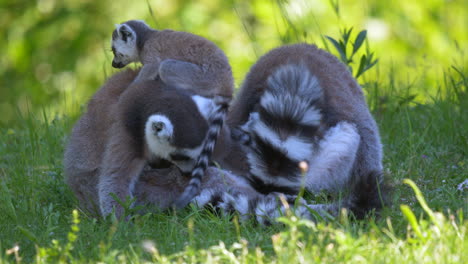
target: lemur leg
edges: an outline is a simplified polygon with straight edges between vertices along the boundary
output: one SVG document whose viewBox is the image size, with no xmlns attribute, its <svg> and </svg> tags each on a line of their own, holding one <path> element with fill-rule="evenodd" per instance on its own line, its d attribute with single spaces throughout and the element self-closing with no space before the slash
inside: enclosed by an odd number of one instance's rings
<svg viewBox="0 0 468 264">
<path fill-rule="evenodd" d="M 133 193 L 136 199 L 136 205 L 142 205 L 146 207 L 139 213 L 144 213 L 153 211 L 164 210 L 168 208 L 173 204 L 183 191 L 188 182 L 188 180 L 177 167 L 173 166 L 167 168 L 157 169 L 146 167 L 141 174 L 135 186 Z"/>
<path fill-rule="evenodd" d="M 154 62 L 145 64 L 140 70 L 138 74 L 135 78 L 133 82 L 133 83 L 141 81 L 150 80 L 155 80 L 159 75 L 160 60 L 158 59 Z"/>
<path fill-rule="evenodd" d="M 217 85 L 215 80 L 216 76 L 212 76 L 203 69 L 202 67 L 195 64 L 183 61 L 171 59 L 167 59 L 160 62 L 159 72 L 161 80 L 167 84 L 172 85 L 185 89 L 191 89 L 202 95 L 209 96 L 212 92 L 214 87 L 213 86 Z M 203 94 L 205 90 L 207 94 Z"/>
<path fill-rule="evenodd" d="M 350 182 L 352 176 L 351 172 L 356 158 L 356 154 L 360 143 L 360 136 L 354 124 L 343 121 L 328 130 L 319 144 L 318 153 L 310 160 L 309 169 L 306 175 L 305 183 L 308 190 L 316 193 L 322 191 L 336 192 L 341 190 L 345 190 Z"/>
<path fill-rule="evenodd" d="M 119 200 L 123 202 L 132 197 L 132 192 L 135 184 L 146 163 L 145 160 L 139 157 L 135 149 L 134 143 L 129 136 L 125 133 L 123 128 L 117 127 L 115 123 L 109 131 L 114 131 L 106 147 L 102 164 L 102 170 L 99 176 L 98 190 L 100 207 L 102 215 L 106 216 L 114 210 L 118 218 L 122 217 L 125 209 L 113 198 L 111 194 L 116 195 Z"/>
<path fill-rule="evenodd" d="M 97 190 L 98 176 L 98 169 L 88 170 L 83 170 L 78 168 L 74 168 L 68 171 L 66 181 L 70 187 L 79 201 L 79 206 L 85 211 L 93 216 L 98 216 L 100 213 L 99 207 Z"/>
<path fill-rule="evenodd" d="M 370 117 L 366 120 L 368 121 L 356 123 L 358 129 L 361 136 L 361 140 L 358 152 L 357 153 L 355 165 L 353 171 L 355 176 L 371 174 L 377 172 L 379 182 L 383 180 L 382 150 L 382 146 L 379 135 L 378 128 L 374 120 Z"/>
</svg>

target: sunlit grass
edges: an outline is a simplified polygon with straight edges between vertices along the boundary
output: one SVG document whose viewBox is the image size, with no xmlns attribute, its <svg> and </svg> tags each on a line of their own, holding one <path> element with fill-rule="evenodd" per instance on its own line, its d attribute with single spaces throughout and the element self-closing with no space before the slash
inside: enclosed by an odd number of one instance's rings
<svg viewBox="0 0 468 264">
<path fill-rule="evenodd" d="M 233 263 L 468 263 L 466 231 L 468 227 L 468 189 L 456 189 L 459 184 L 468 178 L 468 71 L 466 23 L 467 19 L 464 1 L 395 1 L 391 3 L 375 1 L 231 1 L 201 1 L 184 4 L 161 0 L 130 8 L 115 3 L 101 15 L 100 5 L 109 5 L 106 1 L 73 6 L 74 10 L 86 10 L 86 15 L 76 12 L 66 13 L 62 7 L 72 2 L 59 3 L 47 12 L 28 17 L 41 7 L 15 8 L 2 19 L 11 19 L 3 44 L 7 55 L 0 65 L 2 87 L 0 109 L 9 122 L 0 125 L 0 263 L 115 263 L 168 262 Z M 91 218 L 77 209 L 77 202 L 64 182 L 62 156 L 67 137 L 86 100 L 111 73 L 108 35 L 114 24 L 133 18 L 142 18 L 155 27 L 190 31 L 212 40 L 227 52 L 238 85 L 251 64 L 272 47 L 287 43 L 303 41 L 314 43 L 340 56 L 325 35 L 340 41 L 343 30 L 353 27 L 351 48 L 361 30 L 367 30 L 368 38 L 351 64 L 356 74 L 362 54 L 374 53 L 380 61 L 358 79 L 364 90 L 369 105 L 380 127 L 384 149 L 385 176 L 394 188 L 391 198 L 392 205 L 384 209 L 380 217 L 359 221 L 344 217 L 335 221 L 314 223 L 288 215 L 280 219 L 278 224 L 266 228 L 253 222 L 239 223 L 236 217 L 219 216 L 205 210 L 188 209 L 180 213 L 169 212 L 136 216 L 132 222 L 118 222 Z M 63 20 L 74 29 L 58 35 L 60 44 L 42 41 L 63 26 Z M 97 14 L 100 19 L 88 25 L 86 18 Z M 21 10 L 21 19 L 14 19 L 16 10 Z"/>
</svg>

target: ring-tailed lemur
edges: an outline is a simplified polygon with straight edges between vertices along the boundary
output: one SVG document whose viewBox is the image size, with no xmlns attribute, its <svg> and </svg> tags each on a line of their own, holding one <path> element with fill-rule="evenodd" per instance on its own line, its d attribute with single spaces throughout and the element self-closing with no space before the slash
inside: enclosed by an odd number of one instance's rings
<svg viewBox="0 0 468 264">
<path fill-rule="evenodd" d="M 163 207 L 175 202 L 174 197 L 178 197 L 185 186 L 177 182 L 186 182 L 187 178 L 181 174 L 180 169 L 175 166 L 168 167 L 164 160 L 154 159 L 145 143 L 145 129 L 146 119 L 156 108 L 160 107 L 178 132 L 173 133 L 174 144 L 178 151 L 164 153 L 168 159 L 174 158 L 179 166 L 187 171 L 191 170 L 200 151 L 200 145 L 208 128 L 206 119 L 214 106 L 211 100 L 197 95 L 192 95 L 187 91 L 169 87 L 160 81 L 132 82 L 139 72 L 129 69 L 117 73 L 110 77 L 94 95 L 88 103 L 86 111 L 74 126 L 65 149 L 64 162 L 64 170 L 67 183 L 78 199 L 81 208 L 95 216 L 100 215 L 106 216 L 114 209 L 118 218 L 123 215 L 123 209 L 109 193 L 114 193 L 121 200 L 137 195 L 133 189 L 142 189 L 149 188 L 147 182 L 138 180 L 140 176 L 150 175 L 162 186 L 167 189 L 157 188 L 162 193 L 150 193 L 154 196 L 162 197 L 157 204 Z M 142 168 L 148 163 L 157 167 L 150 172 Z M 193 131 L 187 134 L 185 129 L 178 129 L 181 124 Z M 154 123 L 153 129 L 157 131 L 158 123 Z M 184 158 L 191 155 L 191 160 Z M 169 110 L 175 112 L 167 114 Z M 141 116 L 146 113 L 146 117 Z M 177 115 L 178 119 L 174 120 Z"/>
<path fill-rule="evenodd" d="M 339 192 L 346 191 L 351 186 L 371 184 L 373 189 L 378 189 L 382 183 L 382 149 L 377 126 L 368 109 L 361 89 L 345 66 L 333 56 L 312 45 L 304 44 L 296 44 L 275 49 L 263 56 L 250 70 L 237 97 L 233 103 L 227 120 L 231 126 L 239 128 L 237 137 L 248 142 L 245 151 L 250 169 L 248 178 L 257 190 L 264 193 L 276 191 L 287 193 L 297 193 L 301 186 L 314 193 L 322 191 Z M 367 198 L 369 208 L 381 202 L 381 196 L 372 191 Z M 306 161 L 309 169 L 302 176 L 298 166 L 299 161 Z M 375 180 L 369 181 L 374 176 Z"/>
<path fill-rule="evenodd" d="M 118 105 L 116 107 L 116 125 L 110 129 L 119 135 L 117 139 L 111 138 L 104 156 L 102 172 L 100 176 L 99 191 L 101 210 L 103 215 L 108 214 L 113 208 L 118 206 L 109 193 L 115 193 L 119 199 L 124 199 L 131 194 L 144 165 L 149 161 L 153 164 L 174 163 L 183 173 L 190 173 L 197 164 L 197 158 L 203 150 L 203 145 L 208 128 L 207 119 L 214 107 L 212 100 L 194 94 L 189 91 L 170 86 L 160 80 L 148 80 L 134 83 L 120 96 Z"/>
<path fill-rule="evenodd" d="M 142 21 L 131 20 L 115 26 L 116 28 L 112 34 L 112 49 L 114 56 L 112 63 L 113 67 L 121 68 L 132 62 L 140 62 L 145 65 L 135 81 L 154 79 L 158 77 L 168 85 L 189 90 L 199 95 L 215 99 L 216 108 L 209 117 L 209 127 L 200 156 L 192 173 L 192 181 L 175 205 L 179 208 L 184 207 L 199 191 L 200 184 L 204 171 L 208 165 L 218 136 L 222 127 L 224 118 L 233 92 L 233 80 L 231 68 L 223 51 L 213 43 L 204 38 L 190 33 L 167 30 L 158 31 L 151 28 Z"/>
</svg>

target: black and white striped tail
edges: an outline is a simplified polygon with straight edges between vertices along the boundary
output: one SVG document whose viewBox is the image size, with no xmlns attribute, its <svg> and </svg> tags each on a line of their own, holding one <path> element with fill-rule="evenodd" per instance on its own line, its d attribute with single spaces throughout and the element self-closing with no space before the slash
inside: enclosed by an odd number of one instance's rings
<svg viewBox="0 0 468 264">
<path fill-rule="evenodd" d="M 212 208 L 228 214 L 238 213 L 242 221 L 253 218 L 259 223 L 263 225 L 269 225 L 275 222 L 277 218 L 285 214 L 287 210 L 291 210 L 297 216 L 304 219 L 315 220 L 326 219 L 339 216 L 342 209 L 346 209 L 358 219 L 362 219 L 370 212 L 374 210 L 378 212 L 382 207 L 387 205 L 387 194 L 388 188 L 380 179 L 379 173 L 375 172 L 371 172 L 361 177 L 350 187 L 349 194 L 342 199 L 331 203 L 316 204 L 308 203 L 305 199 L 301 198 L 296 195 L 291 195 L 274 192 L 267 194 L 262 194 L 240 188 L 232 187 L 221 191 L 217 190 L 205 189 L 199 195 L 194 198 L 194 203 L 199 207 L 205 207 L 210 204 Z"/>
<path fill-rule="evenodd" d="M 202 150 L 194 168 L 191 174 L 191 179 L 181 196 L 175 203 L 175 207 L 179 209 L 185 207 L 200 191 L 202 179 L 209 164 L 213 152 L 226 115 L 230 100 L 224 97 L 218 96 L 215 99 L 216 110 L 209 116 L 209 128 L 203 144 Z"/>
</svg>

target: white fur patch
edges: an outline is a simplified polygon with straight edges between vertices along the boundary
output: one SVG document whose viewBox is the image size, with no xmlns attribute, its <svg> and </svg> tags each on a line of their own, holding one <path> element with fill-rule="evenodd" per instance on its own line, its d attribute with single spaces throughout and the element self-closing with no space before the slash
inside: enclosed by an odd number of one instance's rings
<svg viewBox="0 0 468 264">
<path fill-rule="evenodd" d="M 346 186 L 351 176 L 351 170 L 354 164 L 355 157 L 360 143 L 360 136 L 354 124 L 343 121 L 328 130 L 323 138 L 320 142 L 319 151 L 310 161 L 309 166 L 309 170 L 306 177 L 306 184 L 309 190 L 318 192 L 322 190 L 338 190 Z"/>
<path fill-rule="evenodd" d="M 323 96 L 323 92 L 318 80 L 305 65 L 299 64 L 288 64 L 278 68 L 268 79 L 268 88 L 261 98 L 260 103 L 271 115 L 281 117 L 287 117 L 298 120 L 301 124 L 315 126 L 320 124 L 321 112 L 312 105 L 313 101 L 319 99 Z"/>
<path fill-rule="evenodd" d="M 284 210 L 282 209 L 284 209 L 281 204 L 277 202 L 276 198 L 274 198 L 269 195 L 265 196 L 263 196 L 261 200 L 257 203 L 257 207 L 255 209 L 255 215 L 258 222 L 263 225 L 264 224 L 268 221 L 272 221 L 281 216 Z"/>
<path fill-rule="evenodd" d="M 203 191 L 192 200 L 194 204 L 201 208 L 211 201 L 213 196 L 213 192 L 209 189 L 204 189 Z"/>
<path fill-rule="evenodd" d="M 255 131 L 257 135 L 274 146 L 278 149 L 283 151 L 291 159 L 300 161 L 309 159 L 312 155 L 313 151 L 313 145 L 309 142 L 299 137 L 295 136 L 290 136 L 284 140 L 281 140 L 278 134 L 272 130 L 262 121 L 258 119 L 258 114 L 254 113 L 257 114 L 253 116 L 253 122 L 251 125 L 251 131 Z"/>
<path fill-rule="evenodd" d="M 269 77 L 267 81 L 270 89 L 275 93 L 284 94 L 284 91 L 291 91 L 291 93 L 301 97 L 313 100 L 317 99 L 322 96 L 323 92 L 319 84 L 318 80 L 315 76 L 311 74 L 310 70 L 305 65 L 301 64 L 288 64 L 280 67 Z"/>
<path fill-rule="evenodd" d="M 248 197 L 243 195 L 240 195 L 236 197 L 235 204 L 234 203 L 235 208 L 241 215 L 245 215 L 249 213 L 249 201 Z"/>
<path fill-rule="evenodd" d="M 149 117 L 145 125 L 145 139 L 149 149 L 152 154 L 158 157 L 169 160 L 177 166 L 184 172 L 190 172 L 193 168 L 196 162 L 196 158 L 200 155 L 202 148 L 202 143 L 200 146 L 193 148 L 184 148 L 180 149 L 173 146 L 170 141 L 173 134 L 173 130 L 174 128 L 171 122 L 167 117 L 163 115 L 156 114 Z M 170 159 L 170 154 L 178 152 L 176 153 L 182 153 L 192 158 L 191 160 L 185 161 L 174 161 Z M 164 123 L 164 129 L 157 133 L 152 128 L 154 122 L 160 122 Z"/>
<path fill-rule="evenodd" d="M 315 126 L 319 125 L 322 117 L 320 111 L 313 106 L 311 106 L 310 98 L 304 98 L 299 96 L 287 94 L 281 94 L 281 96 L 275 95 L 267 91 L 262 97 L 260 102 L 267 112 L 274 116 L 281 117 L 289 117 L 292 119 L 302 117 L 299 121 L 301 124 Z"/>
<path fill-rule="evenodd" d="M 322 115 L 319 109 L 314 108 L 316 107 L 310 107 L 305 113 L 300 122 L 304 125 L 315 126 L 313 125 L 317 126 L 320 125 Z"/>
<path fill-rule="evenodd" d="M 170 120 L 166 116 L 157 114 L 149 117 L 145 125 L 145 138 L 149 149 L 155 156 L 164 158 L 168 158 L 170 153 L 172 153 L 175 149 L 170 143 L 170 138 L 172 137 L 174 128 Z M 164 128 L 160 132 L 156 133 L 153 129 L 153 124 L 158 122 L 162 122 L 164 124 Z"/>
<path fill-rule="evenodd" d="M 192 100 L 194 101 L 197 106 L 200 113 L 204 116 L 206 120 L 208 120 L 210 115 L 211 115 L 215 108 L 215 104 L 213 100 L 208 98 L 197 95 L 193 95 L 195 96 L 192 96 Z"/>
</svg>

